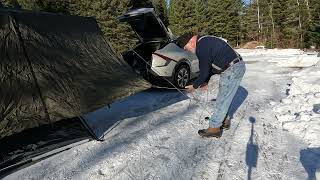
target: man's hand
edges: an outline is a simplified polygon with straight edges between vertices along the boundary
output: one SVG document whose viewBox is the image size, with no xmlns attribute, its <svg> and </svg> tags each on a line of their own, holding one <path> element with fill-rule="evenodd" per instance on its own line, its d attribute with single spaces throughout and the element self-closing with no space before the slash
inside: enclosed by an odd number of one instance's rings
<svg viewBox="0 0 320 180">
<path fill-rule="evenodd" d="M 205 83 L 201 85 L 200 88 L 202 91 L 207 91 L 208 89 L 208 85 L 209 84 Z"/>
<path fill-rule="evenodd" d="M 193 93 L 195 91 L 195 87 L 194 89 L 193 85 L 189 85 L 184 88 L 188 91 L 186 92 Z"/>
</svg>

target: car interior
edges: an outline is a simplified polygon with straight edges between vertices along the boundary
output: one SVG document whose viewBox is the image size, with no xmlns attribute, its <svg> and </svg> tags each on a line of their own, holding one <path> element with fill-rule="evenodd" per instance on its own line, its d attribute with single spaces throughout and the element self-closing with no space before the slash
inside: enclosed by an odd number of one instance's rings
<svg viewBox="0 0 320 180">
<path fill-rule="evenodd" d="M 125 52 L 122 54 L 124 59 L 133 69 L 138 71 L 140 74 L 144 76 L 146 72 L 146 70 L 151 68 L 150 66 L 152 57 L 152 53 L 161 48 L 167 44 L 167 42 L 151 41 L 153 42 L 147 42 L 138 44 L 133 50 L 129 50 Z M 150 64 L 148 66 L 148 64 L 144 61 L 146 61 Z M 142 57 L 143 59 L 140 58 Z"/>
</svg>

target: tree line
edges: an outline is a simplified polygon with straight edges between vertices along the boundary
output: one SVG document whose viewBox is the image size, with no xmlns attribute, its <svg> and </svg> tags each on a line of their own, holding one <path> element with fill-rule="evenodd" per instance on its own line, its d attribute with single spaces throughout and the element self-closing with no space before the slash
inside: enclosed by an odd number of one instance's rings
<svg viewBox="0 0 320 180">
<path fill-rule="evenodd" d="M 94 16 L 97 20 L 102 31 L 118 52 L 122 52 L 137 41 L 134 34 L 128 25 L 124 23 L 119 23 L 117 18 L 128 10 L 141 7 L 154 7 L 158 15 L 162 20 L 172 31 L 177 36 L 187 32 L 193 31 L 201 34 L 208 34 L 226 38 L 234 47 L 240 47 L 248 42 L 257 41 L 269 48 L 309 48 L 313 46 L 320 48 L 320 0 L 255 0 L 245 3 L 241 0 L 172 0 L 168 1 L 164 0 L 63 0 L 56 1 L 48 0 L 0 0 L 0 6 L 36 10 L 74 15 L 87 16 Z"/>
<path fill-rule="evenodd" d="M 244 17 L 245 19 L 243 24 L 244 30 L 246 34 L 245 38 L 254 39 L 264 43 L 269 47 L 292 48 L 310 48 L 310 46 L 317 46 L 319 49 L 320 41 L 320 0 L 253 0 L 244 10 L 245 14 Z"/>
<path fill-rule="evenodd" d="M 309 48 L 313 46 L 320 48 L 320 0 L 252 0 L 246 4 L 240 0 L 170 0 L 169 14 L 170 26 L 175 33 L 180 34 L 189 30 L 196 31 L 200 33 L 210 34 L 226 38 L 234 46 L 240 46 L 251 41 L 257 41 L 269 48 Z"/>
</svg>

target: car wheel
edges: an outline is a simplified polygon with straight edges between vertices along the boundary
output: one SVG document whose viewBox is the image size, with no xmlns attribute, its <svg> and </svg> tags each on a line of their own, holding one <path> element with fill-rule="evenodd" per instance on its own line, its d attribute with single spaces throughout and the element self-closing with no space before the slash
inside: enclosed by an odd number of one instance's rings
<svg viewBox="0 0 320 180">
<path fill-rule="evenodd" d="M 174 84 L 179 88 L 184 88 L 186 86 L 190 79 L 190 71 L 187 65 L 183 65 L 179 67 L 175 72 L 174 80 Z"/>
</svg>

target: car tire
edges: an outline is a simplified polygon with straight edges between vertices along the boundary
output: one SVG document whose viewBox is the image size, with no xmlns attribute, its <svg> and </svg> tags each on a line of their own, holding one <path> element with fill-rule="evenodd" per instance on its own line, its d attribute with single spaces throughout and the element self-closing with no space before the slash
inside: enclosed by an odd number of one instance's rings
<svg viewBox="0 0 320 180">
<path fill-rule="evenodd" d="M 185 87 L 189 81 L 190 79 L 190 71 L 188 66 L 186 65 L 182 65 L 178 67 L 175 72 L 173 80 L 175 81 L 173 82 L 176 87 L 181 89 L 185 88 Z"/>
</svg>

